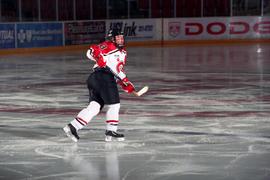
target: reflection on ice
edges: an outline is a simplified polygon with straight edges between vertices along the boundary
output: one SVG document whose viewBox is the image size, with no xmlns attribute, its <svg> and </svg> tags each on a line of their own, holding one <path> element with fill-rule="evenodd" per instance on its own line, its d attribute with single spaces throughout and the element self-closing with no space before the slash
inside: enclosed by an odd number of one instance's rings
<svg viewBox="0 0 270 180">
<path fill-rule="evenodd" d="M 270 179 L 270 127 L 269 123 L 270 107 L 270 61 L 269 46 L 261 44 L 260 46 L 253 45 L 221 46 L 194 46 L 151 48 L 130 48 L 127 70 L 130 79 L 138 89 L 146 85 L 151 88 L 143 97 L 136 97 L 121 93 L 121 108 L 119 129 L 126 135 L 127 141 L 104 143 L 105 111 L 95 118 L 86 129 L 81 130 L 81 140 L 76 145 L 68 140 L 62 131 L 63 126 L 83 107 L 88 103 L 88 94 L 85 83 L 92 64 L 83 60 L 84 51 L 12 56 L 0 57 L 0 86 L 0 136 L 0 179 L 33 180 L 68 180 L 101 180 L 105 179 L 118 180 L 186 179 L 191 180 L 213 179 L 266 180 Z M 259 46 L 261 50 L 260 54 L 256 52 Z"/>
</svg>

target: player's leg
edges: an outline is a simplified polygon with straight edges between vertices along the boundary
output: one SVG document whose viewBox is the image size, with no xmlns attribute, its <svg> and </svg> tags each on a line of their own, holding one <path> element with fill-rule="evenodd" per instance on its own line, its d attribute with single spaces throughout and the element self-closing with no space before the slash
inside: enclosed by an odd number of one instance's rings
<svg viewBox="0 0 270 180">
<path fill-rule="evenodd" d="M 104 103 L 97 90 L 96 85 L 97 83 L 95 78 L 93 78 L 94 76 L 95 75 L 91 74 L 88 79 L 87 81 L 89 93 L 89 102 L 90 102 L 88 106 L 80 111 L 76 117 L 67 125 L 63 128 L 68 137 L 70 137 L 73 141 L 77 142 L 79 140 L 78 131 L 88 124 L 100 111 L 103 108 L 104 104 Z"/>
<path fill-rule="evenodd" d="M 124 135 L 117 132 L 118 125 L 119 121 L 119 117 L 120 103 L 118 103 L 114 104 L 108 105 L 108 109 L 106 115 L 106 126 L 105 137 L 105 141 L 111 141 L 115 139 L 115 140 L 119 141 L 123 141 L 124 139 Z"/>
<path fill-rule="evenodd" d="M 67 125 L 63 128 L 68 137 L 69 137 L 75 142 L 77 142 L 79 140 L 78 131 L 88 124 L 99 112 L 101 107 L 99 103 L 95 101 L 91 101 L 87 107 L 81 110 L 75 118 Z"/>
<path fill-rule="evenodd" d="M 124 135 L 117 132 L 117 128 L 119 123 L 119 119 L 120 101 L 119 94 L 116 82 L 114 79 L 114 77 L 108 75 L 104 77 L 104 79 L 106 82 L 106 84 L 104 84 L 104 89 L 103 87 L 100 93 L 100 94 L 104 102 L 104 104 L 108 105 L 108 109 L 106 113 L 106 126 L 105 137 L 105 141 L 113 141 L 111 140 L 123 141 L 124 139 Z"/>
</svg>

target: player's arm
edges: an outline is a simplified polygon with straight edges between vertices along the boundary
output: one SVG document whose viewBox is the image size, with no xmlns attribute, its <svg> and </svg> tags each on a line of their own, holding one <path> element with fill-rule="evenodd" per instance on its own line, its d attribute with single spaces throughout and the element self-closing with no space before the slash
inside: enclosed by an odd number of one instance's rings
<svg viewBox="0 0 270 180">
<path fill-rule="evenodd" d="M 118 64 L 116 71 L 117 71 L 117 75 L 119 78 L 118 84 L 120 85 L 125 92 L 130 93 L 134 92 L 135 91 L 135 87 L 134 86 L 127 77 L 124 71 L 123 66 L 124 66 L 123 63 L 121 64 L 122 63 Z"/>
<path fill-rule="evenodd" d="M 143 87 L 141 90 L 137 91 L 136 91 L 134 86 L 127 77 L 123 68 L 125 63 L 118 62 L 114 64 L 113 61 L 108 61 L 107 65 L 115 75 L 116 78 L 117 76 L 117 83 L 121 86 L 124 91 L 130 94 L 132 93 L 136 96 L 140 96 L 147 92 L 148 90 L 148 86 Z M 115 60 L 114 62 L 116 62 Z"/>
<path fill-rule="evenodd" d="M 92 45 L 87 51 L 86 55 L 90 60 L 95 61 L 98 66 L 101 67 L 105 67 L 106 65 L 106 61 L 105 61 L 103 56 L 102 51 L 98 45 Z"/>
<path fill-rule="evenodd" d="M 96 61 L 93 55 L 93 49 L 90 47 L 87 51 L 86 55 L 88 59 L 93 60 L 91 61 Z"/>
<path fill-rule="evenodd" d="M 122 80 L 118 80 L 117 82 L 122 88 L 125 92 L 130 93 L 134 92 L 135 90 L 135 88 L 133 84 L 129 81 L 127 77 Z"/>
<path fill-rule="evenodd" d="M 88 49 L 86 54 L 87 58 L 93 61 L 96 61 L 96 58 L 94 53 L 96 49 L 97 51 L 98 46 L 97 48 L 97 45 L 93 45 L 88 48 L 90 49 Z"/>
</svg>

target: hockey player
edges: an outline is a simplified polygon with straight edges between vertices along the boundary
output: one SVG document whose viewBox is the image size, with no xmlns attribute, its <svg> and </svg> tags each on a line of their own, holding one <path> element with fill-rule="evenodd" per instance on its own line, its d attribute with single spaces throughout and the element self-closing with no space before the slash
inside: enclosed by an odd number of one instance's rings
<svg viewBox="0 0 270 180">
<path fill-rule="evenodd" d="M 106 114 L 106 122 L 105 141 L 110 141 L 114 140 L 123 141 L 124 139 L 124 135 L 117 132 L 117 128 L 119 121 L 119 115 L 120 103 L 119 94 L 117 86 L 117 83 L 121 85 L 124 91 L 131 93 L 135 90 L 133 84 L 129 80 L 126 75 L 123 69 L 124 65 L 126 64 L 127 52 L 125 48 L 125 42 L 123 33 L 119 31 L 115 30 L 110 30 L 108 33 L 105 41 L 97 45 L 92 45 L 89 49 L 86 54 L 88 58 L 96 63 L 93 68 L 93 72 L 89 76 L 87 82 L 88 87 L 89 91 L 89 104 L 86 108 L 82 109 L 74 119 L 68 124 L 63 128 L 68 137 L 70 137 L 73 141 L 77 142 L 79 140 L 78 131 L 88 124 L 102 109 L 106 104 L 108 107 Z"/>
</svg>

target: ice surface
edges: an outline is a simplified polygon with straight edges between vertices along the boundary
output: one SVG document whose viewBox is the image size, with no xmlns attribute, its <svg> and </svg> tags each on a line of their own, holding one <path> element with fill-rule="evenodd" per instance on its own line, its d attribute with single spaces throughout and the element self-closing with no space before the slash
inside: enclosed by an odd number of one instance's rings
<svg viewBox="0 0 270 180">
<path fill-rule="evenodd" d="M 267 44 L 255 45 L 213 46 L 193 46 L 149 48 L 128 48 L 128 63 L 126 70 L 129 78 L 135 85 L 139 89 L 146 85 L 150 87 L 149 92 L 139 98 L 121 92 L 121 111 L 119 128 L 126 136 L 126 142 L 104 142 L 105 110 L 90 122 L 88 126 L 80 131 L 81 140 L 76 144 L 71 142 L 64 134 L 62 129 L 88 102 L 88 94 L 85 82 L 93 64 L 86 60 L 85 54 L 86 50 L 70 52 L 0 56 L 0 63 L 0 115 L 0 179 L 7 180 L 137 180 L 210 180 L 270 180 L 270 46 Z M 256 53 L 259 46 L 261 53 Z"/>
</svg>

